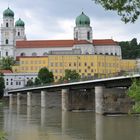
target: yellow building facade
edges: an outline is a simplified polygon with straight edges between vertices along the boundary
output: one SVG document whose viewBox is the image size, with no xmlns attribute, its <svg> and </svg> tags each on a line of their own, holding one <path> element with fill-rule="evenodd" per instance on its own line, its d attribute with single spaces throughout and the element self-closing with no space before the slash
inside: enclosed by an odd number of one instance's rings
<svg viewBox="0 0 140 140">
<path fill-rule="evenodd" d="M 122 59 L 121 61 L 121 65 L 120 66 L 122 71 L 127 71 L 128 72 L 135 71 L 137 68 L 137 64 L 136 60 Z"/>
<path fill-rule="evenodd" d="M 12 67 L 13 71 L 13 72 L 22 73 L 38 73 L 38 72 L 41 68 L 46 67 L 51 71 L 53 72 L 55 80 L 56 81 L 63 77 L 64 77 L 66 69 L 75 70 L 80 74 L 82 78 L 98 77 L 99 78 L 110 77 L 118 74 L 119 72 L 124 71 L 134 71 L 136 68 L 136 61 L 134 60 L 124 60 L 117 56 L 107 55 L 50 55 L 46 56 L 43 56 L 39 57 L 35 56 L 27 57 L 20 57 L 19 60 L 19 64 L 15 66 Z"/>
<path fill-rule="evenodd" d="M 120 71 L 120 58 L 116 56 L 102 55 L 50 55 L 48 56 L 49 60 L 49 67 L 47 68 L 53 72 L 55 79 L 59 79 L 63 77 L 66 69 L 76 70 L 83 78 L 86 77 L 90 78 L 91 77 L 95 76 L 95 75 L 99 77 L 108 77 L 112 76 L 116 74 Z"/>
<path fill-rule="evenodd" d="M 111 55 L 91 55 L 87 54 L 89 55 L 52 55 L 37 57 L 38 56 L 24 57 L 20 57 L 19 60 L 19 64 L 15 66 L 12 67 L 13 71 L 13 72 L 28 73 L 38 73 L 38 72 L 42 67 L 46 67 L 51 71 L 53 72 L 55 80 L 56 81 L 63 77 L 64 77 L 66 69 L 75 70 L 80 74 L 82 78 L 98 77 L 99 78 L 109 77 L 117 75 L 119 72 L 124 71 L 134 71 L 132 70 L 136 69 L 136 61 L 134 60 L 122 60 L 120 57 Z"/>
<path fill-rule="evenodd" d="M 16 73 L 16 72 L 19 73 L 38 73 L 39 70 L 43 67 L 48 67 L 48 57 L 44 56 L 28 56 L 30 57 L 26 56 L 28 57 L 22 57 L 18 58 L 18 64 L 12 67 L 13 72 Z"/>
</svg>

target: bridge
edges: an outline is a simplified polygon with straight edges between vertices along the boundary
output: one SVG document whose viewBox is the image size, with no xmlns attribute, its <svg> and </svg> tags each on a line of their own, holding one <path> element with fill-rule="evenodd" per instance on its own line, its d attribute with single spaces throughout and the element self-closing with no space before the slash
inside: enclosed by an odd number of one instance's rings
<svg viewBox="0 0 140 140">
<path fill-rule="evenodd" d="M 93 110 L 97 111 L 95 112 L 100 114 L 113 113 L 127 113 L 130 108 L 132 107 L 133 101 L 127 96 L 126 92 L 128 88 L 132 83 L 132 79 L 140 79 L 140 75 L 134 75 L 132 76 L 124 76 L 108 78 L 92 80 L 67 83 L 53 85 L 49 85 L 34 87 L 30 87 L 26 88 L 16 89 L 8 91 L 9 97 L 9 104 L 12 105 L 13 103 L 13 96 L 16 95 L 16 101 L 17 105 L 21 104 L 21 95 L 26 94 L 27 96 L 27 106 L 31 106 L 32 104 L 32 96 L 37 94 L 35 93 L 41 93 L 40 103 L 41 107 L 46 107 L 46 103 L 47 101 L 46 96 L 48 92 L 61 92 L 61 106 L 62 110 L 69 111 L 77 109 Z"/>
</svg>

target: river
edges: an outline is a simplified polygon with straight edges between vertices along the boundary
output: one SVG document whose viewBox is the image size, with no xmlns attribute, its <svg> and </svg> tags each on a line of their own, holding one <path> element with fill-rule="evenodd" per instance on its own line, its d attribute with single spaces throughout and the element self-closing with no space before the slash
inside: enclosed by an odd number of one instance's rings
<svg viewBox="0 0 140 140">
<path fill-rule="evenodd" d="M 12 107 L 5 106 L 1 106 L 0 109 L 0 130 L 1 130 L 7 133 L 7 139 L 10 140 L 140 140 L 140 117 L 124 116 L 105 116 L 97 115 L 93 112 L 63 112 L 59 109 L 46 109 L 42 108 L 41 110 L 39 106 L 30 107 L 22 106 L 10 106 Z"/>
</svg>

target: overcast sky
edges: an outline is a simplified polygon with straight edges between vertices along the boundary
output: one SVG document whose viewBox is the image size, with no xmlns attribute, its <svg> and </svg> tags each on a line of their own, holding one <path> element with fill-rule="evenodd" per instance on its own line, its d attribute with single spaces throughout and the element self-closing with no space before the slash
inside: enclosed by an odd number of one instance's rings
<svg viewBox="0 0 140 140">
<path fill-rule="evenodd" d="M 121 21 L 119 16 L 114 12 L 106 11 L 99 5 L 97 5 L 91 0 L 0 0 L 0 23 L 2 23 L 2 14 L 5 9 L 7 9 L 8 5 L 13 10 L 15 14 L 15 22 L 19 17 L 25 22 L 26 34 L 28 40 L 45 39 L 73 39 L 73 29 L 75 25 L 75 20 L 77 16 L 81 14 L 82 10 L 87 16 L 89 16 L 91 21 L 91 25 L 93 29 L 93 39 L 108 39 L 113 38 L 115 41 L 130 40 L 135 37 L 140 43 L 140 19 L 135 22 L 134 24 L 130 23 L 126 24 Z"/>
</svg>

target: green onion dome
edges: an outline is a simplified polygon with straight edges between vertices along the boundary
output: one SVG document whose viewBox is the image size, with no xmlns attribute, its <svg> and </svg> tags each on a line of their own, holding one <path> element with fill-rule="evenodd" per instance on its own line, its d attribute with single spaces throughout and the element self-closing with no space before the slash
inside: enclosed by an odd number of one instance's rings
<svg viewBox="0 0 140 140">
<path fill-rule="evenodd" d="M 8 7 L 5 11 L 4 9 L 3 16 L 4 17 L 14 17 L 14 12 Z"/>
<path fill-rule="evenodd" d="M 82 12 L 76 19 L 76 26 L 90 26 L 90 21 L 89 17 L 84 14 L 84 12 Z"/>
<path fill-rule="evenodd" d="M 20 18 L 15 22 L 15 26 L 18 27 L 24 27 L 25 24 L 24 21 L 23 22 Z"/>
</svg>

